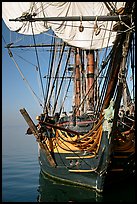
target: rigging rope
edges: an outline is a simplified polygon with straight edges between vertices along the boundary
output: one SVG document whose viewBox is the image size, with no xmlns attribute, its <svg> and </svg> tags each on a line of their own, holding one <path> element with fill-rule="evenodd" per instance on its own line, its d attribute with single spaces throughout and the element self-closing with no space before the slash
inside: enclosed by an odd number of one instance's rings
<svg viewBox="0 0 137 204">
<path fill-rule="evenodd" d="M 49 64 L 50 65 L 51 56 L 52 58 L 51 65 L 48 72 L 49 72 L 49 78 L 47 79 L 48 81 L 46 89 L 47 87 L 47 89 L 45 93 L 46 94 L 44 104 L 44 110 L 43 110 L 45 113 L 45 110 L 48 115 L 48 107 L 46 106 L 47 102 L 48 96 L 50 85 L 52 72 L 53 68 L 54 56 L 55 50 L 53 46 L 52 51 L 50 54 L 50 57 Z M 53 40 L 55 45 L 55 37 L 54 39 L 52 35 L 52 39 L 51 43 L 53 43 Z"/>
<path fill-rule="evenodd" d="M 52 95 L 55 84 L 59 70 L 61 63 L 61 62 L 63 55 L 65 47 L 65 42 L 64 42 L 62 47 L 61 54 L 58 65 L 55 76 L 52 87 L 49 97 L 48 101 L 47 102 L 47 107 L 49 103 Z"/>
<path fill-rule="evenodd" d="M 9 55 L 13 61 L 16 66 L 16 67 L 18 70 L 23 80 L 24 80 L 31 91 L 31 92 L 37 99 L 41 107 L 42 106 L 43 108 L 42 101 L 40 99 L 33 90 L 27 80 L 24 76 L 16 61 L 15 60 L 11 51 L 9 48 L 7 48 L 8 50 Z"/>
<path fill-rule="evenodd" d="M 60 108 L 59 115 L 61 114 L 64 104 L 64 103 L 66 99 L 67 95 L 70 85 L 73 75 L 73 71 L 70 77 L 70 81 L 69 79 L 68 85 L 66 90 L 66 94 L 65 95 Z"/>
<path fill-rule="evenodd" d="M 42 88 L 43 98 L 45 102 L 44 89 L 42 79 L 40 65 L 39 61 L 38 52 L 36 46 L 35 35 L 34 37 L 34 32 L 32 24 L 32 21 L 31 23 L 32 31 L 33 37 L 35 48 L 36 57 L 37 61 L 38 67 L 40 78 L 41 86 Z"/>
<path fill-rule="evenodd" d="M 67 67 L 69 60 L 71 52 L 71 48 L 70 46 L 68 56 L 66 62 L 65 68 L 63 74 L 60 84 L 59 90 L 58 91 L 56 100 L 54 104 L 53 113 L 54 115 L 56 107 L 57 103 L 60 93 L 62 86 L 63 82 L 66 72 Z"/>
<path fill-rule="evenodd" d="M 64 150 L 73 152 L 78 158 L 79 156 L 79 160 L 80 158 L 87 166 L 91 167 L 85 160 L 83 157 L 82 159 L 78 153 L 75 153 L 77 152 L 73 150 L 68 146 L 70 145 L 67 145 L 64 141 L 63 143 L 63 139 L 62 141 L 60 137 L 58 137 L 58 141 L 56 138 L 56 142 L 57 142 L 59 147 Z M 63 148 L 59 143 L 59 139 L 61 142 L 62 143 L 67 147 L 67 150 L 64 146 Z M 80 152 L 83 152 L 83 150 L 80 150 Z"/>
</svg>

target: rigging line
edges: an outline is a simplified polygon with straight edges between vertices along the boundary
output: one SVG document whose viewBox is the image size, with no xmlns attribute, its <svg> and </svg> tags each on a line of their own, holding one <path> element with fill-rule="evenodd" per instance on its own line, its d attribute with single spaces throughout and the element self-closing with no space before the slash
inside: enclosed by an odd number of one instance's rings
<svg viewBox="0 0 137 204">
<path fill-rule="evenodd" d="M 62 149 L 66 151 L 71 151 L 69 150 L 64 147 L 63 147 L 61 143 L 63 143 L 61 139 L 60 138 L 62 137 L 58 137 L 58 140 L 56 139 L 58 146 Z"/>
<path fill-rule="evenodd" d="M 111 12 L 112 12 L 116 13 L 115 12 L 116 7 L 110 2 L 107 3 L 109 4 L 111 8 Z"/>
<path fill-rule="evenodd" d="M 60 115 L 63 108 L 64 103 L 66 99 L 67 95 L 70 85 L 73 74 L 73 71 L 72 73 L 69 80 L 67 90 L 66 88 L 66 93 L 62 103 L 61 106 L 59 113 L 59 115 Z"/>
<path fill-rule="evenodd" d="M 112 59 L 109 65 L 109 68 L 106 75 L 107 78 L 109 77 L 110 78 L 109 73 L 110 71 L 109 71 L 111 67 L 111 64 L 112 64 Z M 104 81 L 103 87 L 106 87 L 106 84 L 108 84 L 108 80 L 106 80 Z M 98 103 L 98 106 L 96 110 L 98 110 L 99 111 L 101 107 L 100 107 L 100 104 Z M 103 97 L 105 97 L 103 96 L 104 94 L 101 94 L 102 96 L 100 96 L 99 101 L 100 99 L 103 100 Z M 112 51 L 114 51 L 115 48 L 113 47 Z M 102 88 L 102 91 L 104 88 Z M 104 91 L 101 92 L 103 93 Z M 102 98 L 102 99 L 101 98 Z"/>
<path fill-rule="evenodd" d="M 72 145 L 77 145 L 77 139 L 73 140 L 76 137 L 76 135 L 73 136 L 72 135 L 71 133 L 69 133 L 70 135 L 68 135 L 68 133 L 65 131 L 64 130 L 58 130 L 59 134 L 60 134 L 60 138 L 65 142 L 72 144 Z M 81 135 L 78 135 L 81 136 Z M 71 136 L 70 136 L 71 135 Z M 73 138 L 74 137 L 74 138 Z M 79 141 L 79 140 L 78 141 Z"/>
<path fill-rule="evenodd" d="M 131 32 L 135 32 L 135 28 L 134 30 L 135 26 L 133 26 L 129 28 L 127 30 L 121 31 L 121 33 L 124 32 L 122 33 L 127 32 L 131 30 L 133 31 Z M 120 34 L 120 33 L 119 32 L 119 34 Z"/>
<path fill-rule="evenodd" d="M 99 97 L 98 101 L 98 105 L 96 107 L 96 117 L 98 114 L 100 109 L 101 109 L 104 96 L 106 91 L 106 87 L 108 82 L 108 76 L 109 72 L 110 71 L 106 71 L 106 68 L 105 71 L 106 72 L 108 73 L 105 73 L 107 74 L 103 73 L 103 76 L 105 74 L 105 77 L 104 81 L 103 83 L 103 78 L 100 80 L 99 85 L 99 90 L 101 86 L 102 83 L 102 89 L 99 91 L 101 91 L 101 95 Z"/>
<path fill-rule="evenodd" d="M 50 67 L 48 73 L 49 71 L 49 76 L 47 85 L 46 89 L 48 89 L 44 92 L 46 92 L 45 95 L 46 93 L 44 104 L 44 112 L 45 110 L 48 114 L 48 107 L 46 105 L 48 97 L 49 90 L 50 86 L 51 78 L 53 68 L 54 58 L 55 50 L 56 49 L 52 48 L 52 52 L 50 54 L 49 67 Z M 51 43 L 53 43 L 53 40 L 55 44 L 55 37 L 54 39 L 52 35 L 52 39 Z M 50 65 L 50 60 L 51 62 L 51 66 Z M 52 61 L 51 61 L 51 57 L 52 57 Z"/>
<path fill-rule="evenodd" d="M 54 77 L 55 81 L 56 79 L 55 85 L 54 94 L 54 98 L 53 102 L 55 105 L 55 100 L 56 102 L 58 95 L 57 97 L 57 92 L 59 84 L 59 73 L 61 72 L 58 72 L 57 76 Z M 61 54 L 59 51 L 57 54 L 58 46 L 57 44 L 56 46 L 56 50 L 55 61 L 56 63 L 57 59 L 59 59 L 61 55 Z M 53 104 L 52 115 L 53 113 L 54 106 Z M 60 68 L 62 66 L 62 62 L 61 61 Z M 55 62 L 54 64 L 54 72 L 55 70 Z"/>
<path fill-rule="evenodd" d="M 21 70 L 16 62 L 10 49 L 8 48 L 7 47 L 9 55 L 13 61 L 16 66 L 16 67 L 18 70 L 22 78 L 26 83 L 31 91 L 32 94 L 33 92 L 33 94 L 37 99 L 39 103 L 40 106 L 44 106 L 42 105 L 42 101 L 40 99 L 33 90 L 27 80 L 24 76 Z"/>
<path fill-rule="evenodd" d="M 65 47 L 65 42 L 64 42 L 62 47 L 61 54 L 58 65 L 55 76 L 52 87 L 48 101 L 47 100 L 47 105 L 48 105 L 52 95 L 55 84 L 56 80 L 59 70 L 61 63 L 61 62 L 63 55 Z"/>
<path fill-rule="evenodd" d="M 35 48 L 36 57 L 38 65 L 38 67 L 40 78 L 41 86 L 42 88 L 43 98 L 45 102 L 44 89 L 42 79 L 40 65 L 38 55 L 37 48 L 36 47 L 36 43 L 34 35 L 34 29 L 33 31 L 32 21 L 31 23 L 32 31 L 34 43 L 35 45 L 34 50 Z"/>
<path fill-rule="evenodd" d="M 107 43 L 106 50 L 105 48 L 104 59 L 106 57 L 109 43 L 111 37 L 111 33 L 112 33 L 110 30 L 109 37 Z M 111 28 L 112 28 L 113 22 L 112 20 L 111 24 Z M 104 38 L 105 36 L 106 30 L 104 33 Z M 103 48 L 103 43 L 104 41 L 103 39 L 102 46 Z M 108 24 L 108 23 L 107 22 L 107 24 Z M 107 25 L 106 24 L 106 26 L 107 26 Z"/>
<path fill-rule="evenodd" d="M 67 69 L 67 67 L 69 60 L 71 52 L 71 48 L 70 46 L 68 56 L 66 62 L 65 68 L 63 74 L 60 84 L 59 90 L 58 91 L 56 100 L 54 104 L 53 115 L 55 112 L 55 111 L 57 103 L 60 93 L 64 79 L 65 74 Z"/>
<path fill-rule="evenodd" d="M 108 31 L 110 31 L 114 33 L 118 32 L 110 29 L 109 29 L 101 27 L 100 29 L 103 30 Z M 76 25 L 72 25 L 68 24 L 64 26 L 68 27 L 66 26 L 70 27 L 74 27 L 79 28 L 79 24 L 78 26 Z M 93 29 L 94 27 L 95 26 L 91 27 L 93 26 L 84 26 L 84 28 L 86 28 Z M 60 23 L 52 22 L 51 23 L 51 24 L 55 24 L 60 25 Z M 122 33 L 126 31 L 120 31 L 121 30 L 117 31 Z M 125 25 L 127 27 L 130 29 L 131 29 L 129 26 Z M 121 21 L 121 22 L 125 23 L 122 21 Z M 133 27 L 135 27 L 134 25 Z M 44 34 L 46 34 L 45 32 Z M 58 36 L 57 38 L 59 38 Z M 37 31 L 38 31 L 38 30 L 37 29 Z M 50 34 L 49 33 L 49 35 L 50 35 Z M 112 35 L 112 37 L 113 37 L 113 36 Z M 66 38 L 66 40 L 67 40 L 67 39 Z"/>
<path fill-rule="evenodd" d="M 105 74 L 105 78 L 104 83 L 103 82 L 103 77 L 99 85 L 100 87 L 101 85 L 101 83 L 103 83 L 102 86 L 100 98 L 99 96 L 99 102 L 97 106 L 97 109 L 95 109 L 99 111 L 97 111 L 97 115 L 102 107 L 103 101 L 103 100 L 105 96 L 106 92 L 106 88 L 108 84 L 110 72 L 111 67 L 110 65 L 106 71 L 105 69 L 106 73 L 107 74 L 104 73 L 102 74 Z"/>
<path fill-rule="evenodd" d="M 99 95 L 98 98 L 98 102 L 96 104 L 95 109 L 96 115 L 95 113 L 96 117 L 97 117 L 98 114 L 100 109 L 101 109 L 103 99 L 104 91 L 103 93 L 104 86 L 105 85 L 101 83 L 103 83 L 103 77 L 100 81 L 98 86 L 101 93 L 100 97 Z M 100 88 L 101 86 L 102 85 L 102 88 Z"/>
<path fill-rule="evenodd" d="M 52 107 L 53 109 L 53 106 L 51 106 L 50 101 L 49 95 L 51 91 L 51 87 L 53 80 L 51 82 L 52 77 L 52 73 L 54 76 L 55 67 L 55 63 L 57 54 L 55 53 L 57 53 L 57 49 L 56 38 L 52 37 L 52 38 L 54 41 L 54 45 L 55 45 L 53 49 L 52 50 L 52 60 L 51 65 L 49 70 L 50 72 L 50 74 L 48 78 L 49 78 L 48 90 L 47 94 L 47 98 L 45 102 L 45 105 L 47 108 Z M 48 100 L 49 98 L 49 102 L 48 104 Z"/>
<path fill-rule="evenodd" d="M 131 28 L 131 27 L 127 25 L 124 21 L 121 20 L 121 16 L 119 14 L 120 23 L 124 25 L 129 29 Z"/>
<path fill-rule="evenodd" d="M 58 136 L 58 140 L 60 140 L 61 142 L 62 143 L 70 150 L 68 150 L 59 145 L 59 142 L 58 144 L 60 147 L 61 148 L 67 151 L 71 151 L 73 153 L 82 160 L 85 164 L 91 168 L 91 166 L 86 162 L 84 158 L 82 158 L 73 150 L 64 142 L 62 141 L 64 140 L 61 140 L 61 138 L 64 139 L 60 136 Z M 83 150 L 82 151 L 80 150 L 78 151 L 82 152 Z"/>
<path fill-rule="evenodd" d="M 42 103 L 41 99 L 38 97 L 31 87 L 27 80 L 24 76 L 21 70 L 16 62 L 10 49 L 7 47 L 9 55 L 13 61 L 17 68 L 21 76 L 28 86 L 32 94 L 37 98 L 37 102 L 39 102 L 39 105 L 42 106 L 43 106 Z M 5 45 L 6 44 L 6 40 L 4 38 L 2 34 L 2 37 L 4 41 Z"/>
<path fill-rule="evenodd" d="M 15 44 L 20 41 L 22 40 L 27 36 L 25 36 L 18 38 L 16 36 L 16 40 L 12 41 L 12 44 Z M 10 38 L 11 38 L 11 37 L 10 36 Z M 11 40 L 10 41 L 11 43 Z"/>
<path fill-rule="evenodd" d="M 109 4 L 106 2 L 104 2 L 105 5 L 109 12 L 111 13 L 112 11 Z"/>
<path fill-rule="evenodd" d="M 110 75 L 112 68 L 111 69 L 112 65 L 111 67 L 112 61 L 110 61 L 108 66 L 108 70 L 107 68 L 105 78 L 103 85 L 102 84 L 103 88 L 102 86 L 102 92 L 100 98 L 102 106 L 104 104 L 102 103 L 104 99 L 106 92 L 106 88 L 108 85 L 110 77 Z M 101 108 L 100 104 L 98 104 L 98 113 L 100 111 L 102 107 Z M 113 48 L 112 50 L 112 55 L 113 53 Z"/>
<path fill-rule="evenodd" d="M 66 24 L 65 27 L 74 27 L 79 28 L 79 25 Z M 62 25 L 60 23 L 51 21 L 47 21 L 54 25 Z M 84 24 L 84 28 L 94 29 L 92 28 L 94 28 L 94 24 L 93 26 L 85 26 Z M 101 29 L 104 30 L 110 31 L 112 30 L 108 29 L 102 27 Z M 113 30 L 112 32 L 116 33 L 114 32 L 117 32 Z"/>
<path fill-rule="evenodd" d="M 105 89 L 107 85 L 109 79 L 109 75 L 110 69 L 111 68 L 109 64 L 109 66 L 107 70 L 106 68 L 103 74 L 103 76 L 105 76 L 104 84 L 103 81 L 103 77 L 99 84 L 99 88 L 101 85 L 102 82 L 103 83 L 102 87 L 101 92 L 102 92 L 100 97 L 99 98 L 99 102 L 100 103 L 101 99 L 103 102 L 103 96 L 106 89 Z M 110 57 L 111 57 L 113 53 L 113 49 L 112 48 L 106 60 L 105 64 L 107 65 L 108 61 L 109 63 Z M 98 106 L 96 110 L 98 109 L 100 105 L 101 104 L 97 104 L 99 105 Z M 101 103 L 102 105 L 102 102 Z"/>
<path fill-rule="evenodd" d="M 105 58 L 107 54 L 108 47 L 111 36 L 112 37 L 114 36 L 110 34 L 112 34 L 112 31 L 113 21 L 112 20 L 111 25 L 110 29 L 111 27 L 109 34 L 108 40 L 107 41 L 107 45 L 105 51 L 103 59 L 104 58 Z M 104 41 L 105 39 L 105 35 L 107 30 L 105 30 L 103 39 L 101 49 L 102 51 Z M 106 29 L 108 25 L 108 21 L 106 24 Z"/>
<path fill-rule="evenodd" d="M 63 137 L 60 135 L 60 136 L 64 142 L 67 142 L 71 144 L 76 144 L 77 142 L 77 141 L 72 139 L 73 138 L 73 136 L 68 135 L 68 133 L 65 131 L 60 130 L 60 131 L 63 136 Z M 67 139 L 64 139 L 64 135 Z M 70 139 L 70 140 L 67 140 Z M 71 133 L 70 134 L 71 134 Z M 74 136 L 75 137 L 75 136 Z M 69 138 L 68 138 L 69 137 Z"/>
<path fill-rule="evenodd" d="M 79 28 L 79 25 L 74 25 L 68 24 L 64 26 L 67 27 L 74 27 Z M 111 31 L 115 33 L 116 31 L 108 29 L 101 27 L 102 30 Z M 60 25 L 60 23 L 54 22 L 50 21 L 52 22 L 48 21 L 49 22 L 54 25 Z M 93 26 L 84 26 L 84 28 L 94 29 L 93 28 L 95 27 Z M 46 22 L 45 20 L 44 22 Z M 123 32 L 122 30 L 121 32 Z M 38 31 L 38 30 L 37 29 L 37 31 Z M 45 34 L 45 33 L 44 32 L 44 34 Z"/>
<path fill-rule="evenodd" d="M 41 11 L 45 19 L 46 16 L 44 12 L 44 9 L 43 4 L 44 3 L 40 2 L 41 4 L 41 8 L 42 10 Z M 44 23 L 44 27 L 48 29 L 48 26 L 46 20 Z"/>
<path fill-rule="evenodd" d="M 6 41 L 3 35 L 2 36 L 3 40 L 5 44 L 6 45 L 7 45 Z"/>
<path fill-rule="evenodd" d="M 119 83 L 118 90 L 118 92 L 116 101 L 116 105 L 115 114 L 117 118 L 117 116 L 118 110 L 121 98 L 122 83 L 124 83 L 119 79 L 122 75 L 122 70 L 123 70 L 125 66 L 127 52 L 124 53 L 126 54 L 124 57 L 123 55 L 123 51 L 125 51 L 124 49 L 127 44 L 128 43 L 129 39 L 128 40 L 125 38 L 130 38 L 129 37 L 129 35 L 123 35 L 125 36 L 121 36 L 118 38 L 116 40 L 113 47 L 114 51 L 111 61 L 111 65 L 109 66 L 113 67 L 111 69 L 111 79 L 109 83 L 103 105 L 101 112 L 102 114 L 103 109 L 107 107 L 108 107 L 110 100 L 113 97 L 114 93 L 117 83 Z M 112 126 L 116 125 L 116 123 Z M 115 118 L 114 121 L 116 122 Z M 127 42 L 126 44 L 126 40 Z"/>
<path fill-rule="evenodd" d="M 61 148 L 58 142 L 57 142 L 57 139 L 55 143 L 55 147 L 57 151 L 61 161 L 61 160 L 64 166 L 66 166 L 66 168 L 68 168 L 68 166 L 64 163 L 64 161 L 63 161 L 62 157 L 58 149 L 58 146 Z M 58 146 L 57 146 L 58 145 Z"/>
<path fill-rule="evenodd" d="M 40 2 L 41 3 L 41 6 L 40 7 L 39 6 L 37 10 L 39 9 L 39 12 L 36 13 L 39 14 L 42 12 L 44 17 L 46 17 L 45 14 L 46 13 L 46 10 L 48 7 L 53 5 L 54 6 L 54 2 L 51 2 L 51 3 L 50 2 L 46 2 L 46 4 L 43 5 L 43 2 Z M 69 7 L 71 6 L 70 4 L 71 4 L 71 2 L 63 2 L 65 4 L 67 3 L 68 5 L 67 11 L 65 15 L 67 16 L 68 13 L 69 12 Z M 47 16 L 47 17 L 49 17 Z M 44 2 L 45 3 L 45 2 Z M 40 8 L 41 7 L 41 8 Z M 62 11 L 63 12 L 63 11 Z M 45 12 L 45 13 L 44 12 Z M 60 13 L 61 14 L 61 13 Z M 49 21 L 48 22 L 49 22 Z"/>
<path fill-rule="evenodd" d="M 131 48 L 130 47 L 131 57 L 131 68 L 132 72 L 133 86 L 132 84 L 133 88 L 133 100 L 135 97 L 135 80 L 134 82 L 135 78 L 134 75 L 135 77 L 135 65 L 134 67 L 135 63 L 135 46 L 134 48 L 135 44 L 135 38 L 133 33 L 132 35 Z"/>
<path fill-rule="evenodd" d="M 30 62 L 19 55 L 15 53 L 14 54 L 29 64 L 30 64 L 36 68 L 36 65 Z"/>
<path fill-rule="evenodd" d="M 52 5 L 52 1 L 50 4 L 50 2 L 46 2 L 46 4 L 43 5 L 43 2 L 35 2 L 35 5 L 39 3 L 41 3 L 41 4 L 38 8 L 38 4 L 37 6 L 37 10 L 36 11 L 40 10 L 39 11 L 38 13 L 37 11 L 37 15 L 41 13 L 41 12 L 45 12 L 43 11 L 45 10 L 50 6 Z M 44 14 L 45 16 L 45 13 Z M 45 2 L 44 2 L 44 3 L 45 3 Z"/>
<path fill-rule="evenodd" d="M 90 42 L 90 49 L 91 49 L 93 41 L 93 38 L 95 30 L 95 25 L 97 21 L 97 15 L 94 23 L 94 29 L 92 33 L 92 36 Z"/>
<path fill-rule="evenodd" d="M 54 38 L 61 39 L 59 37 L 55 36 L 54 36 L 51 34 L 43 33 L 43 35 L 53 36 Z M 77 40 L 75 39 L 74 41 L 78 41 L 82 42 L 87 41 L 91 42 L 91 40 Z M 120 35 L 126 31 L 122 31 L 117 34 L 118 35 Z M 71 39 L 65 38 L 63 39 L 67 41 L 68 40 L 69 40 Z M 114 35 L 110 37 L 115 37 L 115 35 Z M 104 38 L 100 38 L 99 40 L 103 39 Z M 106 40 L 108 37 L 105 37 Z M 135 26 L 134 25 L 134 27 L 135 27 Z M 129 29 L 128 28 L 128 30 L 129 30 Z M 74 40 L 71 40 L 72 41 Z M 94 40 L 93 39 L 93 41 L 94 41 Z M 66 41 L 66 43 L 67 43 L 67 42 Z"/>
</svg>

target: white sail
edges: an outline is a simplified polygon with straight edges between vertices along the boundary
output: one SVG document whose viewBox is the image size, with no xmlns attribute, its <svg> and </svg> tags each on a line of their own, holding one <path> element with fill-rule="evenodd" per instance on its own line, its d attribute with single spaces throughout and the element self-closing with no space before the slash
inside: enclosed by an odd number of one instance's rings
<svg viewBox="0 0 137 204">
<path fill-rule="evenodd" d="M 111 32 L 113 25 L 117 22 L 105 21 L 106 22 L 101 21 L 97 21 L 97 16 L 104 16 L 109 14 L 109 11 L 104 3 L 105 2 L 46 2 L 2 2 L 2 17 L 8 28 L 12 31 L 16 31 L 22 34 L 31 35 L 32 33 L 37 34 L 45 32 L 50 28 L 53 30 L 58 37 L 63 39 L 64 41 L 73 46 L 80 47 L 84 49 L 99 49 L 107 46 L 111 46 L 116 36 L 116 32 Z M 27 14 L 35 15 L 34 18 L 51 17 L 60 17 L 77 16 L 81 16 L 81 21 L 47 21 L 49 22 L 41 21 L 34 22 L 32 23 L 27 21 L 20 22 L 18 21 L 9 21 L 9 19 L 15 19 L 22 16 Z M 96 21 L 82 21 L 82 16 L 96 16 Z M 113 2 L 116 9 L 124 7 L 125 2 Z M 95 33 L 95 23 L 100 28 L 100 32 L 97 36 Z M 80 32 L 79 30 L 80 22 L 84 28 L 83 32 Z M 33 32 L 32 29 L 32 25 L 33 24 Z"/>
</svg>

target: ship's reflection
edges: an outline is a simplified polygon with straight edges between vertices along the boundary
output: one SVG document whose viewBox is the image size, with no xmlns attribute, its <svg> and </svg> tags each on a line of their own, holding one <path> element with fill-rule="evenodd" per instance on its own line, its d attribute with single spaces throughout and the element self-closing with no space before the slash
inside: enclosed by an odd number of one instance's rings
<svg viewBox="0 0 137 204">
<path fill-rule="evenodd" d="M 37 200 L 37 202 L 101 202 L 102 200 L 102 195 L 98 194 L 96 191 L 78 187 L 70 185 L 65 185 L 61 183 L 58 183 L 48 178 L 41 172 L 40 171 L 39 178 L 39 186 L 38 190 L 39 194 Z"/>
<path fill-rule="evenodd" d="M 41 171 L 39 175 L 39 182 L 38 193 L 37 202 L 87 202 L 109 202 L 113 201 L 120 202 L 134 202 L 135 200 L 135 176 L 125 181 L 108 188 L 103 192 L 105 193 L 100 194 L 95 191 L 91 189 L 82 188 L 70 185 L 67 185 L 62 183 L 58 183 L 46 177 Z"/>
</svg>

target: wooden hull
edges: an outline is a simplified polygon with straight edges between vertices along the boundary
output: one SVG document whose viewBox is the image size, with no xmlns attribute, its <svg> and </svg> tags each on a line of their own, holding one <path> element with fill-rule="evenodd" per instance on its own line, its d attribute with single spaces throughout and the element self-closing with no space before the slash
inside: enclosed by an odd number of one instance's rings
<svg viewBox="0 0 137 204">
<path fill-rule="evenodd" d="M 54 159 L 56 163 L 56 166 L 51 166 L 48 159 L 45 151 L 42 147 L 40 142 L 38 146 L 39 152 L 39 163 L 42 171 L 46 176 L 58 181 L 61 182 L 93 189 L 100 193 L 104 191 L 104 189 L 116 183 L 121 182 L 122 179 L 126 179 L 131 176 L 135 174 L 135 151 L 134 147 L 133 142 L 129 142 L 118 146 L 119 149 L 115 147 L 115 149 L 112 153 L 112 145 L 108 136 L 108 132 L 104 131 L 101 138 L 100 147 L 98 151 L 98 154 L 94 156 L 89 154 L 84 154 L 80 152 L 75 153 L 71 152 L 67 153 L 54 153 Z"/>
<path fill-rule="evenodd" d="M 121 179 L 126 179 L 127 177 L 135 174 L 135 137 L 134 130 L 133 126 L 128 130 L 121 132 L 117 129 L 112 135 L 109 130 L 105 130 L 108 124 L 102 117 L 99 121 L 88 133 L 82 134 L 72 130 L 47 123 L 44 123 L 41 127 L 43 132 L 37 132 L 36 126 L 32 123 L 31 119 L 27 115 L 27 111 L 22 110 L 23 114 L 27 120 L 32 131 L 38 143 L 39 156 L 39 161 L 41 169 L 46 175 L 54 179 L 62 182 L 94 189 L 99 193 L 103 192 L 105 187 L 110 184 L 121 181 Z M 109 125 L 112 125 L 110 121 Z M 81 130 L 83 130 L 83 125 Z"/>
<path fill-rule="evenodd" d="M 106 187 L 108 187 L 116 183 L 116 184 L 127 180 L 127 181 L 135 176 L 135 146 L 134 133 L 130 133 L 127 137 L 129 138 L 125 141 L 123 141 L 121 140 L 114 145 L 113 151 L 111 155 L 110 162 L 110 164 L 108 168 L 108 173 L 105 179 L 106 179 Z"/>
<path fill-rule="evenodd" d="M 109 157 L 108 132 L 103 132 L 102 139 L 99 150 L 97 155 L 94 156 L 89 154 L 85 155 L 83 153 L 79 152 L 75 153 L 71 152 L 67 153 L 56 153 L 54 154 L 54 158 L 56 162 L 56 166 L 54 167 L 51 166 L 47 158 L 45 150 L 44 150 L 39 142 L 38 146 L 39 150 L 39 160 L 40 166 L 43 172 L 48 176 L 54 179 L 55 179 L 72 184 L 94 189 L 98 192 L 103 192 L 105 175 L 106 175 L 106 171 L 109 163 Z"/>
</svg>

